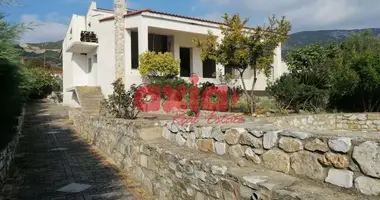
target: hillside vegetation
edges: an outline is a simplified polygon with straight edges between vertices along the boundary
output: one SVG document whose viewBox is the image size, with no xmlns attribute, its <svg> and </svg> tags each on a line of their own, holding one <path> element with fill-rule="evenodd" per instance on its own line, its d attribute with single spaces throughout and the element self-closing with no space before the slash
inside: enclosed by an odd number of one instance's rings
<svg viewBox="0 0 380 200">
<path fill-rule="evenodd" d="M 288 51 L 292 49 L 297 48 L 303 47 L 311 44 L 320 43 L 323 45 L 330 42 L 342 42 L 348 38 L 351 34 L 362 32 L 364 30 L 369 30 L 374 35 L 379 35 L 380 33 L 380 28 L 373 28 L 371 29 L 365 29 L 343 30 L 332 30 L 310 31 L 304 31 L 291 34 L 288 40 L 284 43 L 283 50 L 284 51 Z"/>
</svg>

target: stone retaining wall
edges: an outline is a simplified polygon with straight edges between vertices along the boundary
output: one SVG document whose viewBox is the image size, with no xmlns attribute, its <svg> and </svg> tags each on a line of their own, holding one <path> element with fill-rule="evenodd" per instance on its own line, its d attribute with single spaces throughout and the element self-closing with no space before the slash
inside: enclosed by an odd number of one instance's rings
<svg viewBox="0 0 380 200">
<path fill-rule="evenodd" d="M 324 181 L 333 185 L 370 195 L 380 195 L 380 149 L 379 140 L 371 135 L 361 138 L 361 133 L 349 133 L 350 137 L 344 137 L 345 132 L 334 134 L 319 134 L 303 131 L 277 129 L 270 126 L 261 126 L 250 123 L 248 128 L 233 128 L 229 126 L 216 127 L 206 126 L 180 126 L 170 121 L 132 121 L 91 116 L 72 109 L 70 116 L 82 137 L 87 138 L 90 143 L 99 149 L 115 162 L 118 167 L 125 170 L 142 183 L 161 199 L 169 200 L 186 199 L 223 199 L 227 200 L 250 199 L 253 192 L 258 192 L 263 199 L 286 199 L 285 197 L 269 198 L 268 188 L 275 190 L 276 178 L 280 177 L 282 187 L 281 192 L 297 183 L 303 185 L 305 193 L 311 193 L 306 189 L 312 188 L 311 184 L 305 187 L 303 180 L 317 180 Z M 257 167 L 261 169 L 267 168 L 277 172 L 273 175 L 267 170 L 253 178 L 247 177 L 239 177 L 240 171 L 245 169 L 249 172 L 259 173 Z M 269 175 L 273 183 L 269 183 L 260 179 Z M 300 181 L 288 178 L 293 176 L 306 178 Z M 231 173 L 235 168 L 239 173 Z M 192 149 L 200 151 L 190 151 Z"/>
<path fill-rule="evenodd" d="M 18 119 L 18 125 L 16 128 L 17 133 L 16 134 L 13 138 L 7 145 L 4 149 L 0 150 L 0 188 L 2 188 L 13 160 L 15 155 L 16 149 L 18 145 L 21 134 L 24 121 L 25 109 L 23 107 L 21 115 Z"/>
<path fill-rule="evenodd" d="M 294 129 L 284 130 L 273 128 L 264 128 L 256 125 L 256 128 L 236 128 L 204 126 L 192 127 L 183 127 L 175 123 L 169 121 L 164 124 L 163 137 L 180 145 L 206 152 L 232 157 L 240 167 L 255 165 L 261 165 L 269 169 L 287 174 L 305 177 L 326 182 L 341 187 L 359 191 L 367 195 L 380 195 L 380 137 L 379 133 L 347 132 L 313 132 L 301 131 Z M 255 124 L 250 124 L 251 127 L 255 127 Z"/>
<path fill-rule="evenodd" d="M 163 200 L 194 199 L 198 200 L 209 199 L 219 199 L 232 200 L 238 195 L 237 199 L 249 199 L 253 192 L 249 187 L 240 194 L 235 194 L 239 185 L 237 180 L 227 176 L 227 166 L 234 165 L 234 163 L 221 160 L 217 160 L 213 161 L 212 155 L 208 154 L 186 152 L 172 143 L 162 138 L 158 139 L 153 134 L 157 132 L 161 138 L 162 127 L 158 123 L 133 121 L 106 118 L 93 116 L 89 116 L 76 110 L 72 110 L 69 114 L 81 136 L 87 139 L 89 143 L 95 146 L 115 162 L 116 165 L 138 180 L 151 190 L 153 194 Z"/>
<path fill-rule="evenodd" d="M 341 113 L 335 114 L 329 114 L 307 115 L 296 115 L 277 117 L 269 117 L 259 118 L 253 121 L 261 123 L 270 123 L 280 127 L 290 127 L 304 129 L 330 130 L 340 129 L 347 130 L 352 130 L 375 131 L 380 131 L 380 113 L 345 114 Z"/>
</svg>

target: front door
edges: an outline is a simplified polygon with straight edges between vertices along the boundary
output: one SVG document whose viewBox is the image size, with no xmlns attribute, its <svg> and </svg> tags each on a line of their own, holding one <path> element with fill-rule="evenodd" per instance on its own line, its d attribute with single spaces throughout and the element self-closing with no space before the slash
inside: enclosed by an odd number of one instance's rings
<svg viewBox="0 0 380 200">
<path fill-rule="evenodd" d="M 190 77 L 191 70 L 190 72 L 191 64 L 191 48 L 182 48 L 181 46 L 180 51 L 180 61 L 181 59 L 180 68 L 180 76 L 183 77 Z"/>
</svg>

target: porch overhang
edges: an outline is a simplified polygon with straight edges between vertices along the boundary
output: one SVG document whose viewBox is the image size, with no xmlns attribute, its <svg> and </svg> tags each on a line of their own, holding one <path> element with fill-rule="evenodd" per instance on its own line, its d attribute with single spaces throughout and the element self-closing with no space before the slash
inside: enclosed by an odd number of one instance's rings
<svg viewBox="0 0 380 200">
<path fill-rule="evenodd" d="M 88 53 L 92 51 L 98 47 L 99 45 L 98 43 L 88 42 L 74 41 L 66 50 L 67 52 L 78 53 Z"/>
</svg>

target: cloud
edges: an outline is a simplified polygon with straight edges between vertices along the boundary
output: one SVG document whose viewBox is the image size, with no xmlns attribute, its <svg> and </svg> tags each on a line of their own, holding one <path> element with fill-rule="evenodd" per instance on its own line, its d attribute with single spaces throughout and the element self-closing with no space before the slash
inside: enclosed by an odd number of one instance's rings
<svg viewBox="0 0 380 200">
<path fill-rule="evenodd" d="M 291 0 L 209 0 L 199 0 L 203 4 L 215 5 L 216 9 L 224 12 L 233 13 L 238 13 L 244 16 L 248 16 L 251 20 L 251 25 L 264 24 L 264 18 L 273 14 L 279 16 L 286 16 L 291 22 L 293 26 L 293 31 L 331 29 L 342 29 L 363 28 L 380 27 L 380 12 L 377 11 L 380 9 L 380 1 L 376 0 Z"/>
<path fill-rule="evenodd" d="M 25 14 L 20 17 L 21 22 L 26 24 L 32 29 L 25 32 L 21 40 L 22 43 L 34 43 L 54 41 L 61 40 L 64 38 L 68 25 L 69 18 L 67 16 L 63 16 L 56 12 L 48 13 L 42 20 L 38 15 L 30 14 Z"/>
</svg>

